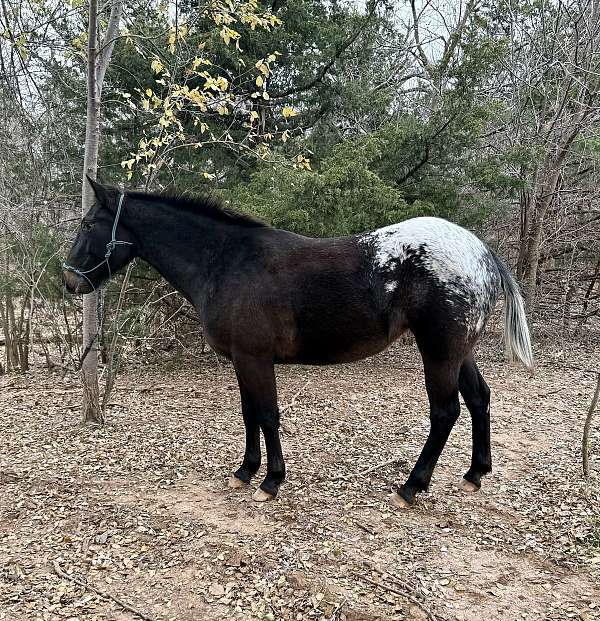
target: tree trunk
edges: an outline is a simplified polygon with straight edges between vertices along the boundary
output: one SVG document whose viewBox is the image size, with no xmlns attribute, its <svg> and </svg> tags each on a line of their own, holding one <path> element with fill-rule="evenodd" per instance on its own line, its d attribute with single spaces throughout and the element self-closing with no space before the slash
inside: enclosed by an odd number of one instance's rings
<svg viewBox="0 0 600 621">
<path fill-rule="evenodd" d="M 86 215 L 94 201 L 93 191 L 85 176 L 96 179 L 99 142 L 99 120 L 100 100 L 96 82 L 97 36 L 97 0 L 90 0 L 89 4 L 87 76 L 87 101 L 86 128 L 82 190 L 82 216 Z M 103 424 L 103 414 L 100 406 L 98 381 L 97 336 L 98 331 L 97 310 L 98 297 L 96 291 L 83 296 L 83 346 L 84 356 L 81 366 L 81 377 L 83 390 L 82 409 L 82 422 Z"/>
<path fill-rule="evenodd" d="M 519 244 L 519 248 L 516 271 L 517 273 L 517 277 L 521 280 L 523 279 L 525 270 L 524 268 L 527 255 L 527 246 L 529 233 L 531 202 L 531 194 L 529 190 L 522 190 L 520 198 L 520 223 Z"/>
<path fill-rule="evenodd" d="M 526 252 L 523 262 L 523 279 L 525 287 L 525 300 L 530 311 L 534 310 L 536 298 L 537 277 L 540 260 L 542 238 L 544 230 L 544 219 L 553 201 L 559 186 L 561 169 L 566 155 L 566 150 L 572 141 L 571 137 L 567 144 L 561 147 L 561 154 L 553 160 L 546 160 L 543 171 L 538 177 L 540 181 L 533 198 L 533 209 L 529 216 L 529 227 Z"/>
<path fill-rule="evenodd" d="M 82 187 L 82 217 L 86 214 L 94 202 L 93 190 L 87 181 L 86 176 L 96 179 L 97 170 L 100 130 L 100 108 L 103 79 L 110 60 L 118 30 L 123 4 L 122 0 L 114 0 L 106 33 L 101 44 L 97 37 L 98 19 L 98 7 L 97 0 L 89 0 L 88 45 L 87 68 L 88 72 L 87 85 L 87 105 L 86 130 Z M 83 347 L 84 355 L 81 368 L 81 376 L 83 389 L 82 416 L 83 422 L 101 424 L 105 421 L 100 403 L 98 379 L 98 319 L 97 315 L 98 295 L 96 291 L 83 296 Z"/>
</svg>

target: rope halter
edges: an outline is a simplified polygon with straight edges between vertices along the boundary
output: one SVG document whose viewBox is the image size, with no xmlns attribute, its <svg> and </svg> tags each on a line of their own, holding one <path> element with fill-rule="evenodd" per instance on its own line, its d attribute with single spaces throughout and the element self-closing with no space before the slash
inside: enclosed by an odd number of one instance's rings
<svg viewBox="0 0 600 621">
<path fill-rule="evenodd" d="M 90 269 L 82 271 L 77 268 L 66 263 L 66 262 L 62 264 L 63 269 L 84 278 L 90 284 L 93 292 L 96 288 L 87 275 L 94 271 L 106 263 L 109 274 L 109 280 L 112 276 L 112 271 L 110 265 L 109 258 L 117 245 L 132 245 L 132 242 L 129 242 L 116 239 L 116 232 L 125 196 L 125 192 L 121 192 L 119 199 L 116 213 L 112 228 L 111 240 L 106 245 L 106 251 L 104 259 L 94 267 Z"/>
</svg>

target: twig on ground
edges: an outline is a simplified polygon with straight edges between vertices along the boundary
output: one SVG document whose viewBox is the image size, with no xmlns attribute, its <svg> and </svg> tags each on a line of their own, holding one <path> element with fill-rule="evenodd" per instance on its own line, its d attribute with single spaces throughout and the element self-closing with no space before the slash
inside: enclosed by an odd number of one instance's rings
<svg viewBox="0 0 600 621">
<path fill-rule="evenodd" d="M 284 413 L 294 407 L 296 401 L 301 394 L 310 383 L 310 380 L 307 380 L 303 386 L 294 394 L 291 400 L 280 408 L 280 415 Z M 286 427 L 283 421 L 280 421 L 280 427 L 282 432 L 286 435 L 291 435 L 291 431 Z"/>
<path fill-rule="evenodd" d="M 362 530 L 373 536 L 376 534 L 374 530 L 371 528 L 359 522 L 355 522 L 356 526 L 360 528 Z"/>
<path fill-rule="evenodd" d="M 310 383 L 310 380 L 307 380 L 303 386 L 297 391 L 289 402 L 280 408 L 280 414 L 282 414 L 294 406 L 298 398 Z"/>
<path fill-rule="evenodd" d="M 335 621 L 339 612 L 341 611 L 342 607 L 346 604 L 347 600 L 345 597 L 336 607 L 333 611 L 332 614 L 327 621 Z"/>
<path fill-rule="evenodd" d="M 357 578 L 380 588 L 383 590 L 393 593 L 405 599 L 415 605 L 422 610 L 430 621 L 439 621 L 440 617 L 436 616 L 431 610 L 416 598 L 410 594 L 385 584 L 378 582 L 356 572 L 354 574 Z"/>
<path fill-rule="evenodd" d="M 105 591 L 98 588 L 84 580 L 67 573 L 62 569 L 57 561 L 53 561 L 52 563 L 54 571 L 59 577 L 70 581 L 84 588 L 92 591 L 105 599 L 111 600 L 125 610 L 137 616 L 145 621 L 155 621 L 155 619 L 138 610 L 131 605 L 117 597 Z"/>
<path fill-rule="evenodd" d="M 365 470 L 358 472 L 355 476 L 365 476 L 370 473 L 376 470 L 392 464 L 400 462 L 402 458 L 400 457 L 396 457 L 377 464 Z"/>
</svg>

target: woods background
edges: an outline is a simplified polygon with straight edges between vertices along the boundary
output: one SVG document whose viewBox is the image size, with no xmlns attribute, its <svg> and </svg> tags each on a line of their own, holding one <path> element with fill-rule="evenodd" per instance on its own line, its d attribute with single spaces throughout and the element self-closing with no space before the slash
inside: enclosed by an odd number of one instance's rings
<svg viewBox="0 0 600 621">
<path fill-rule="evenodd" d="M 498 251 L 522 282 L 537 339 L 597 338 L 600 294 L 600 104 L 600 5 L 597 0 L 478 2 L 345 2 L 314 0 L 259 2 L 211 1 L 149 2 L 111 0 L 89 5 L 78 0 L 1 0 L 0 53 L 0 319 L 3 329 L 1 372 L 25 370 L 33 363 L 69 370 L 80 367 L 83 301 L 63 295 L 60 267 L 80 219 L 86 125 L 99 139 L 98 176 L 109 183 L 158 191 L 217 192 L 233 207 L 256 215 L 279 227 L 314 236 L 351 234 L 419 215 L 442 216 L 472 229 Z M 115 278 L 92 303 L 98 319 L 101 363 L 113 367 L 125 356 L 189 349 L 202 341 L 192 309 L 147 266 L 138 262 L 123 280 Z M 98 122 L 90 114 L 88 62 L 93 61 Z"/>
</svg>

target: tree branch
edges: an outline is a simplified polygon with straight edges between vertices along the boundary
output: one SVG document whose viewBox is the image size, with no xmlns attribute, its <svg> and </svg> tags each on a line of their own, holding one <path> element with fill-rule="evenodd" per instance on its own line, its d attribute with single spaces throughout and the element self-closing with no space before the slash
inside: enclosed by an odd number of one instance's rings
<svg viewBox="0 0 600 621">
<path fill-rule="evenodd" d="M 433 135 L 428 138 L 425 145 L 423 157 L 404 174 L 401 178 L 396 181 L 396 185 L 401 185 L 417 172 L 429 161 L 430 149 L 435 139 L 442 134 L 457 116 L 459 112 L 455 112 Z"/>
<path fill-rule="evenodd" d="M 322 81 L 333 66 L 341 57 L 345 51 L 349 49 L 362 33 L 371 20 L 380 1 L 381 0 L 374 0 L 364 21 L 349 38 L 338 47 L 327 63 L 322 66 L 315 77 L 303 85 L 296 87 L 290 88 L 284 91 L 277 93 L 271 93 L 271 98 L 281 99 L 292 95 L 308 91 Z"/>
<path fill-rule="evenodd" d="M 97 86 L 101 91 L 105 73 L 109 64 L 112 53 L 116 40 L 123 8 L 123 0 L 114 0 L 111 9 L 110 15 L 106 32 L 100 45 L 99 52 L 97 56 Z"/>
</svg>

